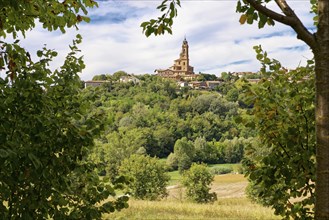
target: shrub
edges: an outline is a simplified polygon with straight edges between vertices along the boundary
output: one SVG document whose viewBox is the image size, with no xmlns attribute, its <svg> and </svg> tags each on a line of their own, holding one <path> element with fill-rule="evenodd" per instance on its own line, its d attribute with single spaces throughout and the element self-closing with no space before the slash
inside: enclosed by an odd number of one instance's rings
<svg viewBox="0 0 329 220">
<path fill-rule="evenodd" d="M 176 141 L 174 147 L 174 153 L 178 161 L 178 169 L 182 174 L 182 171 L 189 169 L 193 161 L 195 155 L 195 151 L 194 146 L 192 142 L 188 141 L 186 137 L 183 137 L 183 138 Z"/>
<path fill-rule="evenodd" d="M 219 156 L 215 145 L 211 142 L 207 142 L 205 138 L 203 137 L 199 137 L 195 139 L 194 144 L 195 152 L 195 156 L 194 161 L 208 163 L 216 163 L 218 160 L 218 156 Z"/>
<path fill-rule="evenodd" d="M 168 170 L 170 171 L 177 170 L 178 168 L 178 160 L 175 154 L 174 153 L 170 153 L 166 161 L 167 167 L 168 165 Z"/>
<path fill-rule="evenodd" d="M 182 182 L 183 184 L 186 188 L 186 196 L 191 200 L 198 203 L 205 203 L 212 202 L 218 199 L 216 193 L 209 193 L 210 187 L 208 186 L 212 183 L 214 176 L 207 168 L 207 166 L 203 164 L 196 164 L 194 163 L 189 170 L 184 172 Z"/>
<path fill-rule="evenodd" d="M 119 169 L 120 174 L 131 178 L 130 182 L 127 186 L 135 198 L 140 199 L 156 200 L 160 197 L 164 197 L 168 195 L 167 194 L 166 187 L 170 179 L 169 175 L 166 172 L 165 164 L 159 161 L 158 159 L 143 155 L 139 155 L 135 154 L 124 160 L 121 165 Z"/>
<path fill-rule="evenodd" d="M 187 170 L 191 167 L 192 163 L 192 158 L 191 158 L 186 154 L 182 154 L 178 159 L 178 169 L 181 174 L 186 170 Z"/>
<path fill-rule="evenodd" d="M 225 174 L 231 173 L 233 170 L 231 167 L 216 167 L 211 170 L 212 174 L 216 175 Z"/>
</svg>

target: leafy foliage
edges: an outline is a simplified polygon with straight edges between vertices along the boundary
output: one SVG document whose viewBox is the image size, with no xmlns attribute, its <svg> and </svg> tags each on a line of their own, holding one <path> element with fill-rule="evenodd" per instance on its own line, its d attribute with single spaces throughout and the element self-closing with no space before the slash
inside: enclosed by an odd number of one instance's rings
<svg viewBox="0 0 329 220">
<path fill-rule="evenodd" d="M 196 138 L 194 142 L 195 154 L 194 160 L 198 162 L 213 163 L 218 162 L 219 154 L 217 147 L 213 144 L 206 141 L 205 138 L 204 138 L 198 137 L 200 138 Z"/>
<path fill-rule="evenodd" d="M 1 185 L 0 183 L 1 219 L 12 218 L 35 219 L 49 218 L 100 219 L 102 213 L 121 209 L 126 206 L 126 197 L 99 205 L 95 205 L 105 199 L 110 195 L 115 196 L 113 185 L 101 181 L 94 172 L 94 165 L 84 160 L 93 145 L 93 139 L 95 135 L 99 135 L 102 128 L 102 115 L 97 112 L 88 116 L 88 103 L 82 102 L 79 97 L 80 80 L 77 74 L 85 67 L 81 57 L 75 57 L 78 50 L 77 45 L 81 40 L 80 35 L 71 47 L 71 51 L 67 56 L 65 62 L 60 69 L 53 72 L 48 68 L 49 63 L 57 53 L 45 48 L 37 53 L 41 59 L 35 63 L 30 60 L 26 59 L 26 51 L 16 44 L 3 44 L 5 56 L 10 57 L 11 62 L 17 63 L 16 67 L 9 70 L 6 79 L 0 78 L 0 99 L 2 103 L 0 110 L 0 149 L 1 153 L 0 160 L 1 169 L 0 173 Z M 78 182 L 82 179 L 89 181 Z"/>
<path fill-rule="evenodd" d="M 158 35 L 164 34 L 165 32 L 172 33 L 171 28 L 173 24 L 173 18 L 177 16 L 177 6 L 180 7 L 180 0 L 165 0 L 157 7 L 161 12 L 165 12 L 163 15 L 156 20 L 154 19 L 149 20 L 151 21 L 144 22 L 140 25 L 143 29 L 143 31 L 147 37 L 151 35 L 151 34 Z"/>
<path fill-rule="evenodd" d="M 89 87 L 82 91 L 81 95 L 94 103 L 95 110 L 106 112 L 105 132 L 97 142 L 98 149 L 93 154 L 93 159 L 102 158 L 99 162 L 105 165 L 106 174 L 114 180 L 118 173 L 118 168 L 123 160 L 133 154 L 141 153 L 162 158 L 172 154 L 170 168 L 186 167 L 181 170 L 188 169 L 193 162 L 203 162 L 212 163 L 225 162 L 223 150 L 230 144 L 220 144 L 227 140 L 231 140 L 235 137 L 241 137 L 237 142 L 243 147 L 242 143 L 246 136 L 253 136 L 254 132 L 234 120 L 240 110 L 238 104 L 230 102 L 215 91 L 200 91 L 192 90 L 182 93 L 174 82 L 162 79 L 156 76 L 143 75 L 139 76 L 140 84 L 136 85 L 119 82 L 112 82 L 110 91 L 105 87 L 93 88 Z M 234 152 L 240 153 L 233 162 L 237 162 L 241 159 L 243 151 L 231 151 L 230 156 L 234 157 Z M 178 149 L 178 145 L 188 146 L 186 150 Z M 92 99 L 93 94 L 98 97 Z"/>
<path fill-rule="evenodd" d="M 105 178 L 101 180 L 96 172 L 97 165 L 87 157 L 94 145 L 93 139 L 100 134 L 104 127 L 103 121 L 104 117 L 103 111 L 95 111 L 90 113 L 91 104 L 88 99 L 84 99 L 79 95 L 81 83 L 78 75 L 85 66 L 82 57 L 77 57 L 79 51 L 77 46 L 81 41 L 79 34 L 70 47 L 71 51 L 67 55 L 63 65 L 54 71 L 50 70 L 49 66 L 53 58 L 57 56 L 57 52 L 46 48 L 37 51 L 38 62 L 32 61 L 29 52 L 19 46 L 19 39 L 11 44 L 0 40 L 0 71 L 5 72 L 5 76 L 0 78 L 0 100 L 2 104 L 0 108 L 0 218 L 5 219 L 101 219 L 103 213 L 107 213 L 127 207 L 128 196 L 115 197 L 115 189 L 125 182 L 124 178 L 118 179 L 112 183 Z M 12 1 L 6 0 L 1 2 L 0 21 L 0 36 L 4 38 L 10 34 L 15 40 L 20 33 L 25 37 L 25 32 L 33 28 L 36 20 L 42 23 L 44 28 L 50 31 L 60 29 L 62 32 L 82 21 L 89 21 L 89 18 L 78 13 L 87 14 L 86 8 L 97 6 L 96 2 L 92 0 L 72 0 L 58 1 L 24 0 Z"/>
<path fill-rule="evenodd" d="M 183 177 L 182 183 L 186 188 L 186 196 L 193 201 L 199 203 L 205 203 L 212 202 L 218 199 L 216 193 L 209 193 L 210 188 L 209 186 L 213 180 L 214 177 L 204 164 L 196 164 L 194 163 L 189 170 L 184 172 Z"/>
<path fill-rule="evenodd" d="M 174 153 L 178 161 L 178 169 L 181 173 L 182 172 L 185 170 L 189 169 L 193 161 L 195 154 L 195 150 L 193 144 L 184 137 L 184 138 L 181 139 L 176 141 L 174 148 Z"/>
<path fill-rule="evenodd" d="M 31 1 L 19 0 L 14 1 L 8 0 L 1 1 L 0 22 L 0 36 L 4 38 L 7 34 L 11 34 L 15 39 L 20 31 L 24 36 L 26 31 L 35 27 L 35 19 L 38 19 L 45 29 L 50 31 L 59 29 L 64 33 L 66 27 L 70 28 L 82 21 L 89 22 L 90 18 L 86 17 L 88 7 L 94 7 L 98 4 L 92 0 L 68 0 L 62 1 L 54 0 L 50 0 L 46 2 L 42 0 L 35 0 Z"/>
<path fill-rule="evenodd" d="M 242 14 L 239 20 L 240 24 L 244 24 L 246 22 L 249 24 L 253 24 L 254 21 L 258 22 L 258 28 L 263 28 L 267 23 L 267 25 L 271 25 L 273 26 L 275 24 L 273 19 L 262 13 L 259 13 L 254 7 L 250 7 L 249 3 L 244 2 L 246 1 L 241 1 L 239 0 L 237 3 L 236 12 L 242 13 Z M 265 0 L 264 2 L 269 2 L 269 0 Z"/>
<path fill-rule="evenodd" d="M 288 71 L 280 66 L 280 62 L 268 58 L 266 53 L 259 47 L 255 47 L 257 53 L 257 57 L 263 65 L 262 70 L 263 80 L 259 83 L 249 88 L 248 100 L 253 103 L 254 107 L 251 112 L 255 117 L 254 124 L 250 124 L 258 131 L 260 143 L 259 147 L 253 146 L 247 147 L 244 163 L 247 169 L 247 175 L 251 181 L 252 188 L 249 190 L 251 197 L 256 197 L 258 201 L 274 208 L 276 213 L 281 215 L 288 219 L 292 217 L 295 219 L 312 219 L 314 214 L 312 204 L 314 204 L 315 158 L 314 91 L 313 67 L 311 61 L 309 66 L 305 67 L 300 67 L 295 70 Z"/>
<path fill-rule="evenodd" d="M 178 168 L 178 159 L 174 153 L 170 153 L 167 158 L 166 161 L 166 165 L 167 165 L 169 170 L 171 171 L 179 169 Z"/>
<path fill-rule="evenodd" d="M 120 167 L 120 174 L 127 176 L 133 180 L 128 184 L 128 188 L 131 190 L 131 194 L 136 198 L 141 199 L 157 200 L 156 199 L 167 196 L 166 187 L 170 178 L 166 173 L 165 165 L 158 160 L 158 159 L 147 156 L 135 154 L 125 159 L 122 163 Z"/>
<path fill-rule="evenodd" d="M 221 155 L 225 163 L 237 163 L 241 161 L 244 155 L 244 147 L 249 145 L 252 139 L 236 138 L 231 139 L 233 140 L 224 140 L 223 142 L 219 143 L 219 147 Z"/>
</svg>

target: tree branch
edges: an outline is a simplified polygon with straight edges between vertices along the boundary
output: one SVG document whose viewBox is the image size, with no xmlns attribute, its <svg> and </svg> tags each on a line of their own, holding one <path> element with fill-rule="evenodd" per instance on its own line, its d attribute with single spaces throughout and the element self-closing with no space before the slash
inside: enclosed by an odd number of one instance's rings
<svg viewBox="0 0 329 220">
<path fill-rule="evenodd" d="M 294 29 L 294 30 L 297 34 L 297 38 L 305 42 L 312 50 L 316 50 L 317 46 L 316 40 L 312 33 L 309 32 L 294 12 L 287 3 L 286 0 L 275 0 L 275 1 L 280 8 L 284 15 L 281 14 L 267 8 L 255 0 L 246 0 L 251 6 L 255 8 L 258 12 L 263 14 L 280 23 L 282 23 L 289 26 Z"/>
</svg>

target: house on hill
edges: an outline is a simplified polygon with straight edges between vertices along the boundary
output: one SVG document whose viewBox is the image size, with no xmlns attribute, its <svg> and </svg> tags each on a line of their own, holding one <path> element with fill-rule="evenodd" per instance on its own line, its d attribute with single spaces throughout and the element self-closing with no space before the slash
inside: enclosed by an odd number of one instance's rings
<svg viewBox="0 0 329 220">
<path fill-rule="evenodd" d="M 189 81 L 196 80 L 198 76 L 198 75 L 194 73 L 194 69 L 193 67 L 189 65 L 189 47 L 186 38 L 184 38 L 180 55 L 178 59 L 174 60 L 174 65 L 166 69 L 156 69 L 155 72 L 157 75 L 163 78 L 173 79 L 178 81 L 182 80 Z"/>
<path fill-rule="evenodd" d="M 125 83 L 132 82 L 134 84 L 139 84 L 140 82 L 140 80 L 136 77 L 133 75 L 129 75 L 125 76 L 121 76 L 119 80 L 121 83 Z"/>
</svg>

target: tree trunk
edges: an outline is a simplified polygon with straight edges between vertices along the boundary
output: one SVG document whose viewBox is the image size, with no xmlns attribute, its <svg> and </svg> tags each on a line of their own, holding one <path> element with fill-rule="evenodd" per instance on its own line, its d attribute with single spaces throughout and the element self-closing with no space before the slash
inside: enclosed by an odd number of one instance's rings
<svg viewBox="0 0 329 220">
<path fill-rule="evenodd" d="M 316 208 L 315 213 L 316 219 L 329 219 L 329 58 L 329 47 L 328 52 L 324 55 L 319 55 L 325 52 L 319 54 L 318 56 L 323 56 L 316 59 L 316 128 L 317 144 L 316 159 L 317 163 L 316 172 L 316 190 L 315 188 L 316 196 Z M 326 55 L 327 59 L 324 58 Z"/>
<path fill-rule="evenodd" d="M 317 164 L 316 171 L 316 187 L 315 191 L 316 195 L 315 210 L 315 219 L 329 219 L 329 0 L 319 0 L 319 19 L 318 30 L 316 34 L 317 46 L 316 50 L 313 50 L 315 57 L 316 87 L 316 138 L 317 142 L 316 157 Z"/>
</svg>

